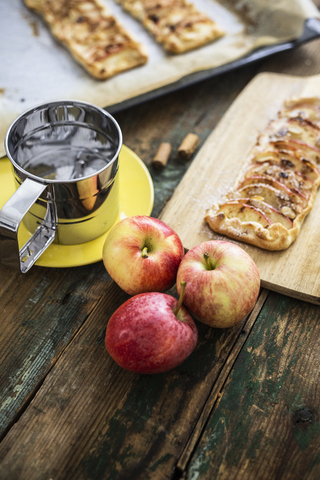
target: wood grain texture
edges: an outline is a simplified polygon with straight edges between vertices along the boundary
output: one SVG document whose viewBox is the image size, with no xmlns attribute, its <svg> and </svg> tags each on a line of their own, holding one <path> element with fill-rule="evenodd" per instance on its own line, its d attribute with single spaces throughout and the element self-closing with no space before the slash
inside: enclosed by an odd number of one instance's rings
<svg viewBox="0 0 320 480">
<path fill-rule="evenodd" d="M 320 334 L 320 312 L 317 306 L 309 305 L 307 309 L 305 303 L 271 292 L 264 307 L 255 323 L 250 336 L 247 340 L 221 393 L 220 401 L 217 403 L 186 473 L 185 478 L 189 480 L 198 478 L 202 480 L 268 480 L 273 479 L 290 480 L 294 479 L 315 480 L 320 479 L 320 422 L 320 404 L 319 377 L 320 363 L 318 339 Z"/>
<path fill-rule="evenodd" d="M 19 420 L 10 430 L 0 445 L 1 480 L 39 480 L 51 478 L 55 480 L 124 479 L 148 479 L 152 480 L 170 478 L 174 471 L 176 460 L 181 453 L 216 381 L 225 362 L 241 337 L 240 344 L 249 333 L 242 330 L 246 320 L 231 329 L 217 330 L 198 323 L 199 341 L 196 349 L 182 365 L 170 372 L 157 375 L 139 375 L 120 369 L 106 352 L 104 344 L 104 332 L 108 319 L 118 305 L 116 300 L 119 289 L 115 284 L 93 312 L 47 376 L 41 388 Z"/>
<path fill-rule="evenodd" d="M 187 249 L 205 241 L 216 239 L 230 240 L 212 231 L 203 219 L 206 211 L 216 202 L 233 186 L 242 164 L 254 145 L 258 136 L 266 127 L 269 121 L 276 116 L 285 99 L 294 96 L 307 96 L 320 94 L 320 76 L 306 78 L 275 74 L 263 73 L 255 77 L 239 96 L 200 150 L 161 215 L 161 219 L 175 229 Z M 286 251 L 270 252 L 240 242 L 232 241 L 247 251 L 257 264 L 261 277 L 262 286 L 295 297 L 320 305 L 320 258 L 318 254 L 318 240 L 320 236 L 320 195 L 318 194 L 312 211 L 304 222 L 298 238 Z"/>
<path fill-rule="evenodd" d="M 257 302 L 253 310 L 242 327 L 241 334 L 233 348 L 230 352 L 216 380 L 195 427 L 176 465 L 176 471 L 181 473 L 184 472 L 196 445 L 202 435 L 212 410 L 213 410 L 215 404 L 221 397 L 221 392 L 225 383 L 233 368 L 237 358 L 253 328 L 258 315 L 264 304 L 269 294 L 269 290 L 262 290 Z"/>
<path fill-rule="evenodd" d="M 83 323 L 94 309 L 98 301 L 105 293 L 112 283 L 102 264 L 71 269 L 53 269 L 34 267 L 26 276 L 1 266 L 0 285 L 1 310 L 0 361 L 0 437 L 4 434 L 40 386 L 45 376 L 55 363 L 61 353 Z"/>
</svg>

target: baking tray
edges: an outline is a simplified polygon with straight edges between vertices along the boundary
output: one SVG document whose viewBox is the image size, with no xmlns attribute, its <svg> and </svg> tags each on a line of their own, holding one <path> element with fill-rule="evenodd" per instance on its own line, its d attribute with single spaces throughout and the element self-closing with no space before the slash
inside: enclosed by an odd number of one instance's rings
<svg viewBox="0 0 320 480">
<path fill-rule="evenodd" d="M 258 61 L 278 53 L 296 48 L 303 44 L 316 39 L 320 37 L 320 20 L 316 18 L 310 18 L 305 21 L 304 29 L 301 37 L 291 41 L 269 46 L 259 48 L 244 56 L 236 60 L 214 68 L 201 71 L 188 75 L 177 81 L 133 98 L 106 107 L 110 113 L 116 113 L 127 108 L 137 105 L 146 101 L 151 100 L 166 94 L 197 83 L 204 80 L 211 78 Z"/>
<path fill-rule="evenodd" d="M 95 80 L 74 60 L 69 52 L 52 37 L 47 27 L 38 15 L 26 8 L 22 0 L 0 0 L 0 156 L 4 154 L 3 140 L 8 127 L 18 114 L 40 103 L 65 99 L 76 99 L 93 103 L 114 113 L 123 109 L 200 81 L 243 66 L 279 52 L 293 48 L 320 36 L 320 15 L 312 0 L 224 0 L 221 5 L 217 0 L 192 0 L 196 7 L 216 20 L 226 31 L 225 37 L 193 51 L 178 55 L 167 55 L 153 38 L 136 20 L 132 18 L 113 0 L 101 0 L 107 3 L 112 13 L 148 50 L 149 60 L 146 65 L 122 73 L 104 81 Z M 256 15 L 255 26 L 250 25 L 250 21 L 232 10 L 228 4 L 245 6 L 252 10 L 252 16 Z"/>
</svg>

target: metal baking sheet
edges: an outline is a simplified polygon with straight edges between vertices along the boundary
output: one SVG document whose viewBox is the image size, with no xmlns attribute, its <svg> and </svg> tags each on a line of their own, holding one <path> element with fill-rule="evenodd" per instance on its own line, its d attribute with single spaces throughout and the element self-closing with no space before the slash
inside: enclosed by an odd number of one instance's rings
<svg viewBox="0 0 320 480">
<path fill-rule="evenodd" d="M 114 112 L 179 88 L 244 65 L 283 50 L 289 49 L 320 36 L 320 14 L 311 0 L 225 0 L 221 3 L 216 0 L 192 0 L 198 10 L 205 12 L 222 26 L 227 33 L 223 38 L 199 49 L 179 55 L 167 55 L 153 38 L 136 20 L 132 18 L 113 0 L 104 0 L 115 17 L 147 48 L 149 59 L 148 64 L 123 73 L 104 81 L 95 80 L 74 60 L 69 52 L 53 38 L 45 24 L 38 15 L 26 8 L 22 0 L 0 0 L 0 155 L 4 154 L 3 141 L 7 128 L 16 116 L 25 110 L 40 103 L 62 99 L 76 99 L 90 102 Z M 246 12 L 247 18 L 241 14 L 241 9 Z"/>
<path fill-rule="evenodd" d="M 208 79 L 257 61 L 283 51 L 291 50 L 320 36 L 320 19 L 313 18 L 306 20 L 303 33 L 300 38 L 287 42 L 265 47 L 259 48 L 247 55 L 239 59 L 215 68 L 201 71 L 186 76 L 178 81 L 144 94 L 135 97 L 113 105 L 106 107 L 110 113 L 115 113 L 163 95 L 194 84 L 203 80 Z"/>
</svg>

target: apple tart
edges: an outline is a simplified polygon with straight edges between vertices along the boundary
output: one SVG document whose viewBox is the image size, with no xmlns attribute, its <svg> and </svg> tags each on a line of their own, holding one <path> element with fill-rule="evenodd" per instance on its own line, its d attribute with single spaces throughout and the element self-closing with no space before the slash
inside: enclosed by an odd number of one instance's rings
<svg viewBox="0 0 320 480">
<path fill-rule="evenodd" d="M 204 13 L 199 12 L 194 5 L 183 0 L 116 0 L 120 5 L 134 17 L 138 19 L 145 28 L 154 35 L 155 39 L 159 44 L 163 45 L 164 49 L 171 53 L 182 53 L 206 44 L 219 38 L 225 34 L 223 30 L 216 22 L 212 20 Z"/>
<path fill-rule="evenodd" d="M 98 79 L 106 79 L 114 75 L 146 63 L 148 58 L 142 46 L 134 40 L 125 29 L 110 13 L 105 4 L 101 3 L 97 0 L 24 0 L 26 5 L 37 12 L 47 23 L 54 37 L 64 45 L 78 62 L 94 77 Z"/>
<path fill-rule="evenodd" d="M 235 239 L 272 251 L 287 249 L 297 237 L 306 216 L 312 208 L 320 181 L 320 98 L 291 99 L 286 102 L 275 120 L 271 121 L 263 134 L 259 136 L 258 140 L 245 162 L 233 188 L 222 201 L 214 205 L 206 214 L 205 220 L 214 231 Z"/>
</svg>

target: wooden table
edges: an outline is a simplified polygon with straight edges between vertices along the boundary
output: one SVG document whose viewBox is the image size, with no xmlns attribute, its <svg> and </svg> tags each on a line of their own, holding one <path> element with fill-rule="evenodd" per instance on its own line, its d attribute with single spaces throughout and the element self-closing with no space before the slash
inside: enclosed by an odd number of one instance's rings
<svg viewBox="0 0 320 480">
<path fill-rule="evenodd" d="M 1 322 L 0 349 L 0 480 L 129 480 L 266 479 L 315 480 L 320 478 L 320 307 L 263 289 L 252 314 L 233 329 L 217 330 L 198 323 L 199 341 L 196 350 L 181 366 L 170 372 L 153 376 L 133 374 L 118 367 L 106 352 L 104 345 L 105 330 L 109 317 L 128 297 L 110 278 L 101 262 L 87 266 L 65 269 L 34 267 L 26 276 L 1 266 L 0 285 Z M 188 132 L 199 134 L 202 144 L 240 92 L 258 72 L 267 71 L 305 76 L 320 73 L 320 40 L 316 40 L 295 50 L 279 54 L 271 58 L 126 110 L 115 115 L 123 130 L 125 144 L 137 153 L 150 168 L 155 188 L 154 216 L 158 216 L 191 162 L 181 162 L 172 157 L 163 172 L 154 171 L 150 163 L 162 141 L 171 142 L 174 152 Z"/>
</svg>

